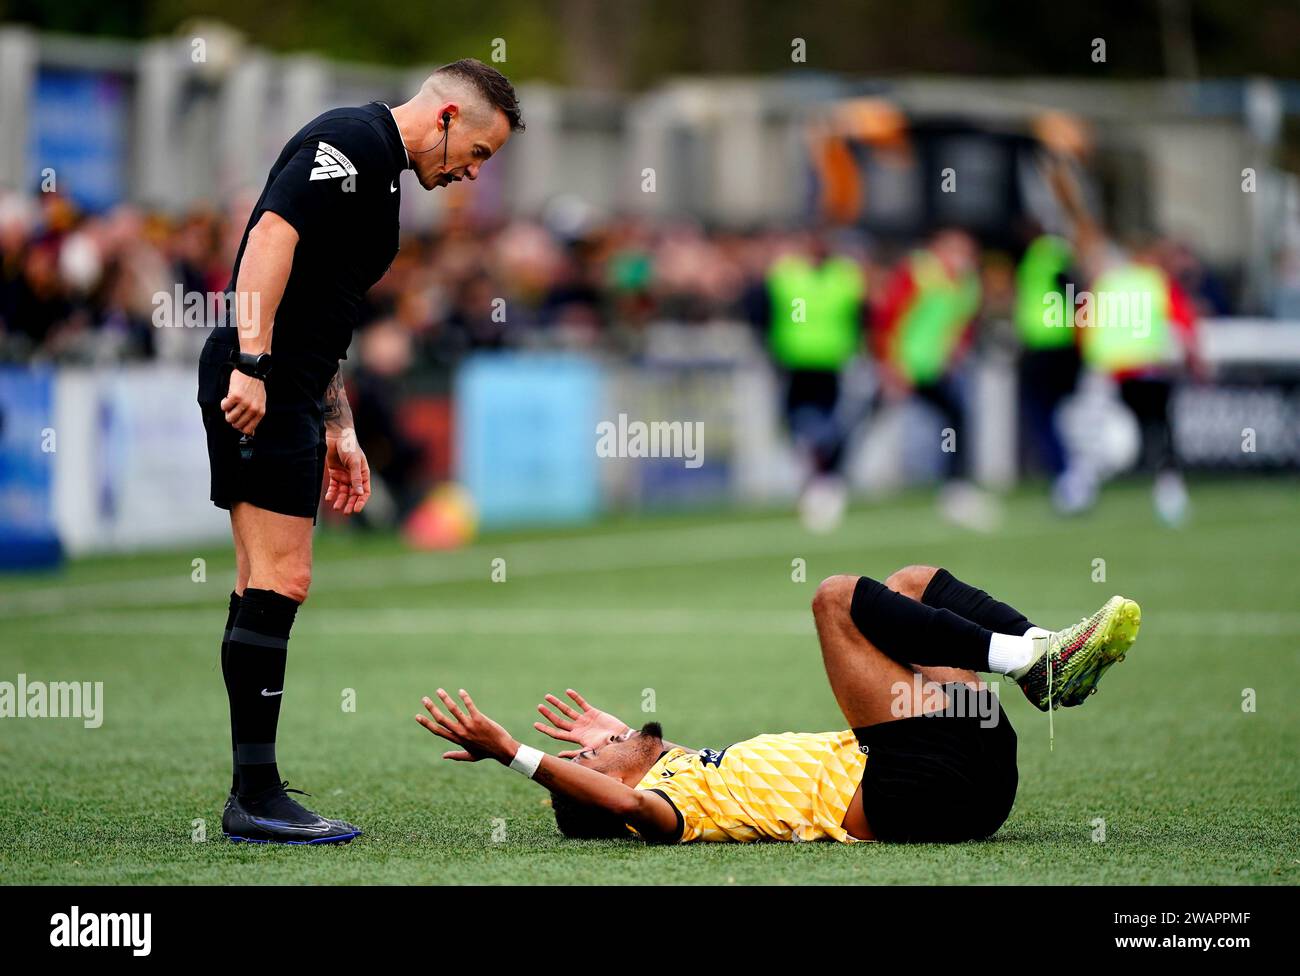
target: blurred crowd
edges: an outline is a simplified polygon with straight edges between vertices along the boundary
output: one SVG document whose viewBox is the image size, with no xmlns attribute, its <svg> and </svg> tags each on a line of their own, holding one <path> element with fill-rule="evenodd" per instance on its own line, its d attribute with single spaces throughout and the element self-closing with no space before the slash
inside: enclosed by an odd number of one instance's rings
<svg viewBox="0 0 1300 976">
<path fill-rule="evenodd" d="M 922 241 L 881 241 L 853 229 L 711 229 L 687 221 L 518 219 L 487 226 L 456 215 L 435 232 L 407 234 L 389 272 L 369 295 L 345 373 L 359 424 L 370 444 L 382 443 L 375 468 L 395 489 L 399 513 L 414 501 L 424 449 L 401 429 L 400 407 L 405 395 L 445 393 L 457 363 L 470 352 L 514 348 L 582 348 L 635 357 L 657 322 L 685 325 L 725 322 L 750 326 L 753 351 L 767 355 L 783 381 L 786 424 L 807 465 L 805 517 L 811 526 L 836 524 L 844 504 L 843 457 L 860 419 L 847 418 L 840 382 L 850 364 L 867 351 L 877 380 L 877 405 L 913 397 L 926 403 L 953 432 L 969 429 L 961 370 L 967 349 L 988 341 L 1019 351 L 1025 449 L 1054 482 L 1063 511 L 1090 506 L 1100 477 L 1069 457 L 1059 429 L 1058 408 L 1075 389 L 1081 368 L 1110 376 L 1142 426 L 1151 470 L 1168 473 L 1176 512 L 1183 506 L 1167 418 L 1171 390 L 1183 367 L 1195 368 L 1195 320 L 1233 311 L 1230 289 L 1187 246 L 1171 239 L 1113 241 L 1076 200 L 1073 205 L 1074 240 L 1027 230 L 1018 254 L 987 248 L 961 230 L 941 227 Z M 228 281 L 252 199 L 169 218 L 124 205 L 100 215 L 81 214 L 67 198 L 0 196 L 0 360 L 103 365 L 145 359 L 194 364 Z M 1075 316 L 1075 285 L 1141 295 L 1155 303 L 1155 338 L 1110 329 L 1053 329 L 1043 311 L 1054 300 Z M 969 451 L 948 451 L 941 474 L 958 506 L 969 506 Z M 176 299 L 196 295 L 200 314 L 185 314 Z M 1063 183 L 1059 192 L 1068 205 L 1079 195 Z"/>
<path fill-rule="evenodd" d="M 407 235 L 389 274 L 372 292 L 352 359 L 382 374 L 444 374 L 469 351 L 537 345 L 594 346 L 634 353 L 649 323 L 699 323 L 722 320 L 764 325 L 767 314 L 766 274 L 781 255 L 829 248 L 861 265 L 868 303 L 882 296 L 891 271 L 908 254 L 911 244 L 884 244 L 847 230 L 824 236 L 793 229 L 709 230 L 690 222 L 650 223 L 634 218 L 616 218 L 558 230 L 542 221 L 518 220 L 493 226 L 452 221 L 435 233 Z M 252 199 L 240 200 L 223 209 L 197 209 L 175 219 L 123 205 L 101 215 L 84 215 L 64 195 L 0 196 L 0 360 L 100 364 L 141 359 L 193 362 L 204 337 L 194 320 L 172 322 L 171 300 L 178 286 L 185 293 L 215 294 L 225 289 Z M 1233 303 L 1225 285 L 1183 243 L 1160 241 L 1161 260 L 1205 316 L 1229 313 Z M 984 319 L 1004 318 L 1013 304 L 1015 255 L 984 251 L 979 257 Z"/>
</svg>

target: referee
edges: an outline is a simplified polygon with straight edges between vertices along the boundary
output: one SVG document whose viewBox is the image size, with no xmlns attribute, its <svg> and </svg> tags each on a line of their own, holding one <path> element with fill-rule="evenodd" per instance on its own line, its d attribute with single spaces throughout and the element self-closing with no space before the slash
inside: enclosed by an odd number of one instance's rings
<svg viewBox="0 0 1300 976">
<path fill-rule="evenodd" d="M 503 74 L 476 60 L 466 58 L 436 70 L 412 99 L 393 109 L 380 102 L 326 112 L 297 132 L 279 154 L 247 225 L 228 287 L 236 328 L 213 328 L 200 357 L 198 392 L 210 458 L 212 502 L 229 511 L 236 555 L 236 578 L 220 654 L 230 711 L 233 770 L 231 790 L 223 814 L 223 832 L 235 842 L 322 843 L 349 841 L 362 832 L 352 824 L 319 816 L 290 797 L 277 765 L 275 744 L 291 626 L 310 584 L 312 532 L 321 493 L 334 510 L 349 515 L 362 510 L 371 494 L 370 471 L 357 439 L 340 369 L 367 290 L 383 276 L 399 249 L 399 176 L 409 167 L 426 191 L 477 176 L 481 167 L 523 125 L 515 91 Z"/>
</svg>

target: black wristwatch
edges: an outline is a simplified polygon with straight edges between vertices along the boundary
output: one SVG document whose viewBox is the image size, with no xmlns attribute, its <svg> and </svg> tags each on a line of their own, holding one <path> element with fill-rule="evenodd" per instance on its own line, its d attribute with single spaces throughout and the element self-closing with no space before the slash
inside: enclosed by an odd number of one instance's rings
<svg viewBox="0 0 1300 976">
<path fill-rule="evenodd" d="M 272 358 L 269 353 L 255 354 L 236 351 L 231 355 L 231 363 L 235 369 L 245 374 L 264 381 L 269 377 L 272 367 Z"/>
</svg>

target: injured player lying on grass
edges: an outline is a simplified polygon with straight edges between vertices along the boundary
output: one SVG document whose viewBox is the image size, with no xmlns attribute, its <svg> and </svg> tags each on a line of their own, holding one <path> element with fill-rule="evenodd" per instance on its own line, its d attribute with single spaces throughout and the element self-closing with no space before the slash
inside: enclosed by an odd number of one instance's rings
<svg viewBox="0 0 1300 976">
<path fill-rule="evenodd" d="M 569 691 L 577 709 L 551 695 L 545 697 L 561 714 L 538 705 L 549 724 L 535 723 L 537 729 L 579 747 L 552 757 L 516 741 L 503 727 L 483 714 L 463 689 L 458 702 L 442 688 L 437 691 L 446 713 L 427 697 L 417 721 L 458 748 L 443 755 L 454 761 L 497 760 L 537 781 L 551 792 L 558 827 L 568 838 L 632 838 L 655 842 L 782 840 L 953 842 L 990 837 L 1011 812 L 1018 781 L 1015 734 L 995 694 L 975 674 L 980 671 L 1008 675 L 1040 711 L 1081 704 L 1094 692 L 1105 670 L 1122 659 L 1138 634 L 1139 605 L 1118 595 L 1075 626 L 1053 633 L 1034 626 L 1021 613 L 940 569 L 912 565 L 891 575 L 883 584 L 867 577 L 835 576 L 821 583 L 812 605 L 827 676 L 848 727 L 840 732 L 763 734 L 719 750 L 691 749 L 666 740 L 657 721 L 635 730 Z"/>
</svg>

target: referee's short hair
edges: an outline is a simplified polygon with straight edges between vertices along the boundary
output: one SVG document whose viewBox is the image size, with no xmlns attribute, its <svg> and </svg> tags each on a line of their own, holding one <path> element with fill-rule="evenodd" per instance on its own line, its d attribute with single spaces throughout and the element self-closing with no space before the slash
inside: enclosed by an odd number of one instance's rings
<svg viewBox="0 0 1300 976">
<path fill-rule="evenodd" d="M 525 129 L 518 100 L 513 86 L 505 76 L 492 67 L 476 59 L 465 58 L 442 66 L 435 71 L 433 77 L 450 75 L 472 85 L 489 103 L 492 107 L 500 111 L 506 116 L 512 131 L 521 131 Z"/>
</svg>

